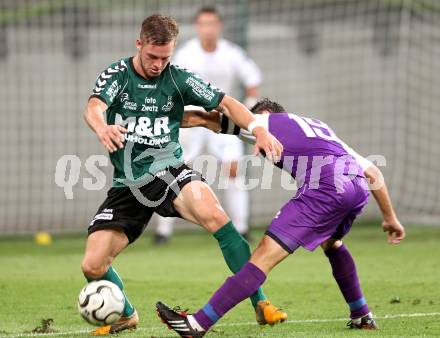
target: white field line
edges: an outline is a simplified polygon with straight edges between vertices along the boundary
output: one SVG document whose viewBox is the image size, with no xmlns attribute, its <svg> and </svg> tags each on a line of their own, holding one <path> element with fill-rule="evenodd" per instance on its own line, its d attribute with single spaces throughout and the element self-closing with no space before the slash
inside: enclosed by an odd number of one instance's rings
<svg viewBox="0 0 440 338">
<path fill-rule="evenodd" d="M 14 334 L 0 335 L 0 338 L 11 338 L 34 337 L 50 337 L 73 336 L 77 335 L 90 333 L 93 329 L 84 329 L 82 330 L 71 331 L 63 332 L 59 332 L 40 334 L 26 333 L 18 334 Z M 412 313 L 392 314 L 380 316 L 375 316 L 374 318 L 379 320 L 390 319 L 402 318 L 425 317 L 433 317 L 440 316 L 440 312 L 432 312 L 430 313 Z M 334 318 L 330 319 L 313 319 L 293 320 L 289 320 L 281 325 L 294 324 L 321 323 L 337 322 L 342 321 L 348 321 L 348 318 Z M 256 325 L 255 321 L 250 322 L 243 322 L 235 323 L 219 324 L 214 327 L 225 327 L 248 326 Z M 136 330 L 136 332 L 156 332 L 164 329 L 166 326 L 158 326 L 154 327 L 145 328 L 141 327 Z"/>
</svg>

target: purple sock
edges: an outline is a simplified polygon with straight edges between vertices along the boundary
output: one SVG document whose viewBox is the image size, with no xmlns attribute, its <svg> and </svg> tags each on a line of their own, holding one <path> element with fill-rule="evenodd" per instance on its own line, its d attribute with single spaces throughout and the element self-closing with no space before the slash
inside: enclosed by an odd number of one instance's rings
<svg viewBox="0 0 440 338">
<path fill-rule="evenodd" d="M 266 276 L 258 267 L 253 264 L 248 262 L 242 268 L 242 269 L 233 276 L 226 279 L 225 283 L 217 290 L 205 306 L 193 315 L 196 321 L 207 331 L 213 325 L 228 311 L 236 305 L 251 295 L 264 283 Z"/>
<path fill-rule="evenodd" d="M 369 313 L 369 309 L 361 290 L 354 261 L 350 253 L 344 244 L 336 249 L 331 249 L 324 251 L 329 260 L 332 267 L 334 277 L 350 309 L 350 318 L 359 318 Z"/>
</svg>

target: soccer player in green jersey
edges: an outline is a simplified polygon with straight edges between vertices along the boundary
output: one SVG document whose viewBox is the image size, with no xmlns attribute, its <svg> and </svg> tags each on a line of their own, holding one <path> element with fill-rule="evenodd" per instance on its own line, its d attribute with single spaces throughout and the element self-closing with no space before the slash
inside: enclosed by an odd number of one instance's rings
<svg viewBox="0 0 440 338">
<path fill-rule="evenodd" d="M 252 114 L 239 102 L 223 93 L 192 73 L 169 63 L 175 47 L 178 30 L 177 24 L 172 18 L 156 14 L 146 18 L 143 22 L 139 38 L 136 42 L 137 54 L 133 57 L 122 59 L 108 67 L 98 78 L 84 114 L 87 123 L 108 151 L 114 168 L 113 185 L 89 226 L 87 243 L 81 269 L 88 281 L 104 279 L 115 283 L 123 290 L 123 282 L 110 263 L 128 244 L 132 243 L 141 235 L 154 212 L 166 217 L 180 217 L 202 226 L 216 237 L 227 264 L 233 273 L 238 272 L 250 257 L 249 245 L 235 229 L 232 223 L 221 207 L 218 200 L 201 175 L 184 164 L 179 139 L 179 129 L 182 119 L 185 105 L 201 106 L 208 111 L 225 107 L 235 124 L 249 130 L 256 138 L 255 152 L 264 151 L 267 157 L 276 161 L 282 152 L 282 146 L 267 130 L 263 125 L 258 124 Z M 269 303 L 260 288 L 251 298 L 259 324 L 273 324 L 286 319 L 287 315 Z M 119 332 L 126 329 L 135 328 L 138 323 L 138 314 L 126 296 L 123 316 L 117 323 L 97 329 L 95 335 Z M 263 313 L 271 313 L 270 320 Z"/>
</svg>

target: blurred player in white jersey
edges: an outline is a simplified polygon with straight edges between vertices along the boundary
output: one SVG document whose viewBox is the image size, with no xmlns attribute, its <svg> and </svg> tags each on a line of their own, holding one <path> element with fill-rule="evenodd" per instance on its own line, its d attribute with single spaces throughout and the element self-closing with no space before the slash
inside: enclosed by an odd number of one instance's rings
<svg viewBox="0 0 440 338">
<path fill-rule="evenodd" d="M 241 47 L 221 37 L 223 29 L 223 22 L 220 14 L 215 7 L 203 7 L 196 13 L 194 22 L 198 37 L 192 39 L 183 44 L 176 53 L 172 63 L 187 68 L 229 95 L 237 78 L 245 88 L 245 97 L 244 104 L 249 108 L 257 102 L 258 96 L 258 87 L 261 83 L 262 77 L 260 70 L 254 61 L 249 58 Z M 249 239 L 248 232 L 248 193 L 241 188 L 244 178 L 237 170 L 238 163 L 244 154 L 243 144 L 236 138 L 215 134 L 204 128 L 180 129 L 180 140 L 184 150 L 185 161 L 192 162 L 199 155 L 208 153 L 214 155 L 222 164 L 221 172 L 229 175 L 229 183 L 224 192 L 224 205 L 239 232 Z M 159 218 L 154 241 L 158 244 L 167 242 L 173 231 L 174 218 Z"/>
</svg>

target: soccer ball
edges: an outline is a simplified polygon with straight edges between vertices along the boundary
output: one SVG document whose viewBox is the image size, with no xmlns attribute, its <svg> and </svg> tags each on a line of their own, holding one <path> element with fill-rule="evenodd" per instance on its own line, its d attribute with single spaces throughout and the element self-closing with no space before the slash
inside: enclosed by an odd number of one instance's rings
<svg viewBox="0 0 440 338">
<path fill-rule="evenodd" d="M 93 281 L 87 284 L 80 292 L 78 299 L 78 309 L 82 317 L 88 322 L 95 325 L 108 325 L 113 323 L 120 319 L 125 305 L 125 299 L 123 293 L 116 284 L 105 280 L 101 280 L 99 281 Z"/>
</svg>

